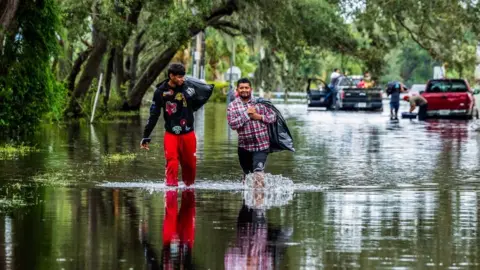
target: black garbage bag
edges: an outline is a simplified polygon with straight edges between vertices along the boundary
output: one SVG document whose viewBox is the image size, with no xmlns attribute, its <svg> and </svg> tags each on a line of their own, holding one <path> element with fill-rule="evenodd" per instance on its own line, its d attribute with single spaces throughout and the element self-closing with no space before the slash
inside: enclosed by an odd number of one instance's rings
<svg viewBox="0 0 480 270">
<path fill-rule="evenodd" d="M 262 98 L 258 98 L 255 102 L 262 104 L 271 109 L 276 115 L 276 122 L 268 124 L 268 128 L 270 140 L 270 150 L 269 148 L 270 153 L 286 150 L 290 151 L 295 152 L 295 149 L 293 143 L 293 139 L 291 135 L 286 122 L 281 113 L 271 102 L 266 100 Z"/>
<path fill-rule="evenodd" d="M 193 97 L 192 106 L 193 110 L 196 111 L 202 107 L 208 100 L 211 96 L 213 92 L 214 86 L 213 84 L 208 84 L 198 79 L 191 77 L 187 77 L 184 84 L 184 85 L 188 94 L 191 89 L 196 93 Z"/>
</svg>

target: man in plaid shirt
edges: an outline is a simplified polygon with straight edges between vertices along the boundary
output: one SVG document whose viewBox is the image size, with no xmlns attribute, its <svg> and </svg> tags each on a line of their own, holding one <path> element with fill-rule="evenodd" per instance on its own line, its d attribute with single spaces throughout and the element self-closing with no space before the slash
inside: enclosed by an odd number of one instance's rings
<svg viewBox="0 0 480 270">
<path fill-rule="evenodd" d="M 238 148 L 238 153 L 240 164 L 245 175 L 251 173 L 255 173 L 256 186 L 260 187 L 264 187 L 263 174 L 270 146 L 270 142 L 267 124 L 276 122 L 276 116 L 274 112 L 262 104 L 256 103 L 252 96 L 251 82 L 246 78 L 242 78 L 237 83 L 237 89 L 238 97 L 228 105 L 227 116 L 229 126 L 238 132 L 238 137 L 239 141 Z"/>
</svg>

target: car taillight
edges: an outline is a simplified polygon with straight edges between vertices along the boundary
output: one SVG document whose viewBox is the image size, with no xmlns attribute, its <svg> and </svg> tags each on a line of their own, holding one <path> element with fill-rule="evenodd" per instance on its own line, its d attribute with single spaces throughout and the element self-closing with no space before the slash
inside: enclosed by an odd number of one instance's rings
<svg viewBox="0 0 480 270">
<path fill-rule="evenodd" d="M 341 99 L 344 99 L 345 97 L 345 92 L 342 91 L 341 94 Z"/>
</svg>

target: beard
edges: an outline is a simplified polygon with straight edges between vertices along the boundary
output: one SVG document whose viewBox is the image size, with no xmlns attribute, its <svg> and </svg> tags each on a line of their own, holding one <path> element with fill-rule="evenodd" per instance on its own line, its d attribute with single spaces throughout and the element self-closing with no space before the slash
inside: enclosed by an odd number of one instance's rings
<svg viewBox="0 0 480 270">
<path fill-rule="evenodd" d="M 251 92 L 247 93 L 243 92 L 238 94 L 240 95 L 239 96 L 243 99 L 247 99 L 251 98 L 251 94 L 252 96 Z"/>
</svg>

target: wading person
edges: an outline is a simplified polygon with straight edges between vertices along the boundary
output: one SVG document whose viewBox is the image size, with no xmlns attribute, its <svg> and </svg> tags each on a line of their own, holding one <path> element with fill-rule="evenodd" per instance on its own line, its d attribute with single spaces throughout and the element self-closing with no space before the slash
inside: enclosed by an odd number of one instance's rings
<svg viewBox="0 0 480 270">
<path fill-rule="evenodd" d="M 168 79 L 160 84 L 155 91 L 152 104 L 150 110 L 150 116 L 144 130 L 141 148 L 149 150 L 148 144 L 150 141 L 149 137 L 157 122 L 162 110 L 165 122 L 164 151 L 166 162 L 166 186 L 178 186 L 178 175 L 179 163 L 182 167 L 182 179 L 186 186 L 194 184 L 196 173 L 196 137 L 194 131 L 194 119 L 193 98 L 196 92 L 191 88 L 183 87 L 184 84 L 185 68 L 182 64 L 171 64 L 168 69 Z"/>
<path fill-rule="evenodd" d="M 387 88 L 387 95 L 390 96 L 390 119 L 393 120 L 398 120 L 398 114 L 400 103 L 400 94 L 407 91 L 403 84 L 399 82 L 395 81 L 395 82 L 388 83 Z"/>
<path fill-rule="evenodd" d="M 229 104 L 227 111 L 227 118 L 229 126 L 238 133 L 238 154 L 241 167 L 244 173 L 244 180 L 246 175 L 250 173 L 254 173 L 255 187 L 264 187 L 264 169 L 269 151 L 270 141 L 267 124 L 276 122 L 276 115 L 271 109 L 266 107 L 264 104 L 256 103 L 252 96 L 251 82 L 247 78 L 242 78 L 237 83 L 237 90 L 238 96 L 234 101 Z"/>
<path fill-rule="evenodd" d="M 422 96 L 420 95 L 410 96 L 404 96 L 404 100 L 410 103 L 410 108 L 409 112 L 411 113 L 415 110 L 416 106 L 419 106 L 418 116 L 418 120 L 423 121 L 427 118 L 427 114 L 428 104 L 427 100 Z"/>
</svg>

